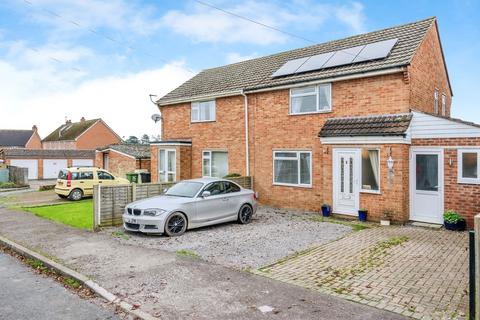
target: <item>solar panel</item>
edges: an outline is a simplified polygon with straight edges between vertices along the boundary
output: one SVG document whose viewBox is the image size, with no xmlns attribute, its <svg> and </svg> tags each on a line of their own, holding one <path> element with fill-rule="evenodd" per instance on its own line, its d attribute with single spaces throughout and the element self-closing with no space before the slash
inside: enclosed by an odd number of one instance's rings
<svg viewBox="0 0 480 320">
<path fill-rule="evenodd" d="M 372 60 L 383 58 L 387 57 L 390 52 L 395 44 L 397 43 L 398 39 L 394 38 L 396 39 L 391 39 L 368 44 L 365 47 L 357 56 L 353 61 L 353 63 Z"/>
<path fill-rule="evenodd" d="M 288 61 L 281 67 L 277 71 L 272 74 L 272 77 L 276 77 L 286 75 L 294 74 L 297 70 L 304 62 L 310 58 L 311 57 L 304 57 L 306 58 L 301 58 Z"/>
<path fill-rule="evenodd" d="M 357 55 L 365 46 L 366 45 L 360 45 L 362 46 L 358 46 L 341 50 L 335 52 L 335 53 L 332 58 L 327 61 L 324 65 L 323 68 L 333 67 L 338 66 L 349 64 L 351 64 Z"/>
<path fill-rule="evenodd" d="M 330 52 L 322 54 L 311 56 L 303 65 L 302 63 L 301 67 L 295 72 L 298 73 L 304 72 L 321 69 L 325 63 L 326 62 L 332 57 L 335 52 Z"/>
</svg>

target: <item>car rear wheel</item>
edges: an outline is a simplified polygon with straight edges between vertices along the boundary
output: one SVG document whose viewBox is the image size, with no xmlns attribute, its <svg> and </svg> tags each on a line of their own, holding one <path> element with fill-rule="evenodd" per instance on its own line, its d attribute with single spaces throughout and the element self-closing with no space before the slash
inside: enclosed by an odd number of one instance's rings
<svg viewBox="0 0 480 320">
<path fill-rule="evenodd" d="M 71 191 L 68 197 L 68 199 L 72 200 L 73 201 L 78 201 L 82 199 L 83 197 L 83 191 L 80 189 L 75 189 Z"/>
<path fill-rule="evenodd" d="M 170 215 L 167 219 L 165 223 L 165 234 L 166 234 L 171 237 L 175 236 L 179 236 L 181 235 L 186 231 L 187 227 L 187 220 L 184 214 L 183 214 L 179 212 L 174 212 L 174 213 Z"/>
<path fill-rule="evenodd" d="M 253 214 L 253 210 L 251 206 L 247 204 L 244 204 L 240 209 L 238 215 L 238 222 L 242 224 L 247 224 L 251 222 Z"/>
</svg>

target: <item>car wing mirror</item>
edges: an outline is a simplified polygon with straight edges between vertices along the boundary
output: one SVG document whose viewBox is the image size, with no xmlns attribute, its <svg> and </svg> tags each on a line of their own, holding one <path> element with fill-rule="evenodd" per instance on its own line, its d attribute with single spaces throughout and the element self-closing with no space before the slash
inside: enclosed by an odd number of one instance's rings
<svg viewBox="0 0 480 320">
<path fill-rule="evenodd" d="M 201 195 L 203 198 L 207 198 L 207 197 L 211 196 L 211 192 L 209 191 L 203 191 Z"/>
</svg>

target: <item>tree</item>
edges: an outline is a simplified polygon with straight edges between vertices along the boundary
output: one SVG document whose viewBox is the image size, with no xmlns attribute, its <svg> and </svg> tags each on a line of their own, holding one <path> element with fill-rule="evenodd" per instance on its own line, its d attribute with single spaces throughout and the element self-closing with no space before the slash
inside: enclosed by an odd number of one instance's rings
<svg viewBox="0 0 480 320">
<path fill-rule="evenodd" d="M 141 143 L 144 144 L 149 144 L 150 142 L 150 138 L 148 134 L 143 134 L 141 138 Z"/>
<path fill-rule="evenodd" d="M 127 139 L 124 141 L 128 144 L 137 144 L 139 143 L 139 139 L 135 136 L 129 136 L 128 139 Z"/>
</svg>

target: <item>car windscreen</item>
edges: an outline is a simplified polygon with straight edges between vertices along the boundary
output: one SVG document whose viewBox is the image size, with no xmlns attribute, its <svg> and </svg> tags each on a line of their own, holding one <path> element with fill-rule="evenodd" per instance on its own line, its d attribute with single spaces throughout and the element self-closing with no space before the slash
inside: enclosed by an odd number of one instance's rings
<svg viewBox="0 0 480 320">
<path fill-rule="evenodd" d="M 169 188 L 165 194 L 171 196 L 176 196 L 193 198 L 203 186 L 203 183 L 199 182 L 190 182 L 186 181 L 184 182 L 180 182 L 174 185 L 170 188 Z"/>
</svg>

